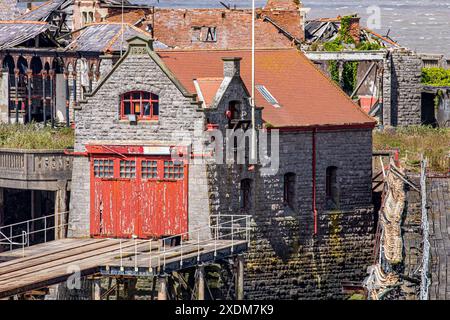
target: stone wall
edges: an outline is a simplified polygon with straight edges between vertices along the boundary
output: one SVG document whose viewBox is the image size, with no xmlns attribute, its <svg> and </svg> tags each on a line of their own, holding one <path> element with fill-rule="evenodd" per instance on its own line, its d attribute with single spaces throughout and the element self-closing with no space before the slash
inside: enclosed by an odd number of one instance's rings
<svg viewBox="0 0 450 320">
<path fill-rule="evenodd" d="M 141 52 L 137 54 L 129 54 L 117 65 L 112 73 L 103 77 L 103 82 L 94 91 L 93 96 L 87 95 L 87 102 L 80 103 L 81 109 L 75 112 L 76 132 L 75 151 L 84 152 L 86 144 L 125 144 L 148 145 L 155 144 L 159 145 L 176 146 L 187 137 L 193 134 L 196 123 L 204 126 L 204 115 L 190 97 L 184 95 L 173 81 L 168 76 L 165 70 L 146 53 Z M 73 236 L 89 236 L 89 213 L 90 191 L 89 178 L 90 166 L 87 158 L 78 158 L 74 164 L 73 181 L 73 191 L 71 201 L 70 228 Z M 149 91 L 159 96 L 159 119 L 155 121 L 140 121 L 134 126 L 127 120 L 119 120 L 120 95 L 133 90 Z M 192 167 L 192 175 L 189 179 L 189 190 L 198 191 L 189 193 L 189 215 L 190 227 L 195 229 L 207 226 L 209 212 L 204 212 L 209 208 L 204 206 L 207 201 L 206 174 L 201 172 L 201 167 Z M 135 46 L 130 43 L 130 51 Z M 202 186 L 201 190 L 197 188 Z"/>
<path fill-rule="evenodd" d="M 320 132 L 316 134 L 317 162 L 317 186 L 318 233 L 314 236 L 314 221 L 312 197 L 312 133 L 308 132 L 282 133 L 280 139 L 280 171 L 272 176 L 261 177 L 258 170 L 249 170 L 246 165 L 228 166 L 209 166 L 211 212 L 226 214 L 251 214 L 254 228 L 251 245 L 246 261 L 245 293 L 247 299 L 300 299 L 343 298 L 341 281 L 361 282 L 365 277 L 366 269 L 372 262 L 374 225 L 374 220 L 371 202 L 371 130 L 350 131 Z M 326 169 L 329 165 L 338 167 L 338 181 L 340 192 L 340 209 L 333 211 L 325 211 L 325 191 Z M 296 173 L 296 183 L 294 209 L 283 204 L 284 184 L 284 174 L 289 172 Z M 243 211 L 240 206 L 240 181 L 246 178 L 253 179 L 253 203 L 250 211 Z"/>
<path fill-rule="evenodd" d="M 389 55 L 384 64 L 383 102 L 383 122 L 385 126 L 396 126 L 421 125 L 421 93 L 422 89 L 421 80 L 421 75 L 422 59 L 414 52 L 403 48 L 391 50 Z"/>
</svg>

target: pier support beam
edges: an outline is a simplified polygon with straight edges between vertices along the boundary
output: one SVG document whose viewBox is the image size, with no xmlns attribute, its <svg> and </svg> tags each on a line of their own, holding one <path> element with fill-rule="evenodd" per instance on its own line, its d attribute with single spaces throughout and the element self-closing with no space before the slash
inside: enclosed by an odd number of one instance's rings
<svg viewBox="0 0 450 320">
<path fill-rule="evenodd" d="M 205 269 L 204 265 L 199 265 L 197 271 L 197 280 L 196 278 L 197 284 L 197 300 L 205 300 Z"/>
<path fill-rule="evenodd" d="M 158 280 L 159 281 L 158 300 L 167 300 L 168 285 L 167 284 L 167 275 L 162 275 L 164 276 L 160 276 Z"/>
<path fill-rule="evenodd" d="M 238 255 L 235 260 L 236 268 L 236 278 L 235 276 L 236 282 L 235 286 L 236 288 L 236 299 L 239 300 L 244 300 L 244 259 L 243 255 Z"/>
<path fill-rule="evenodd" d="M 92 281 L 92 300 L 101 300 L 101 279 L 99 278 L 94 278 Z"/>
</svg>

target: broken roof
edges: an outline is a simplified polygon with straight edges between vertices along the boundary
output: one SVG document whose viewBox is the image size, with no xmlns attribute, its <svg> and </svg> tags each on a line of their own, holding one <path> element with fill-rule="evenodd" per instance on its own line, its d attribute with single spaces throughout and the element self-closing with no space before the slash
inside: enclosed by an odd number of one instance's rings
<svg viewBox="0 0 450 320">
<path fill-rule="evenodd" d="M 154 37 L 173 48 L 192 49 L 214 49 L 251 48 L 251 35 L 252 15 L 251 10 L 204 9 L 203 9 L 155 9 L 153 28 Z M 259 9 L 259 17 L 255 22 L 256 42 L 259 47 L 293 47 L 292 38 L 285 36 L 288 34 L 297 39 L 303 39 L 300 26 L 301 18 L 298 11 L 286 11 L 278 12 Z M 209 30 L 214 34 L 214 39 L 206 40 Z M 277 24 L 271 23 L 266 17 Z M 280 28 L 286 31 L 281 32 Z"/>
<path fill-rule="evenodd" d="M 44 22 L 30 21 L 0 21 L 0 50 L 7 48 L 11 48 L 16 46 L 35 37 L 49 29 L 50 25 Z"/>
<path fill-rule="evenodd" d="M 124 24 L 123 29 L 121 23 L 94 23 L 86 26 L 79 30 L 79 35 L 65 50 L 73 50 L 81 52 L 100 52 L 104 53 L 109 52 L 117 52 L 121 50 L 126 50 L 128 44 L 126 40 L 138 35 L 150 37 L 148 33 L 140 29 L 129 24 Z M 154 43 L 154 48 L 162 49 L 167 48 L 163 43 L 156 41 Z M 124 39 L 122 44 L 122 38 Z"/>
<path fill-rule="evenodd" d="M 18 18 L 18 20 L 37 21 L 45 21 L 51 14 L 65 3 L 68 2 L 72 2 L 72 0 L 51 0 L 24 14 Z"/>
<path fill-rule="evenodd" d="M 264 107 L 263 118 L 267 124 L 276 127 L 307 127 L 330 126 L 364 126 L 371 127 L 375 125 L 374 121 L 349 99 L 349 97 L 312 64 L 303 54 L 294 49 L 257 49 L 256 54 L 256 85 L 262 85 L 277 101 L 280 106 L 273 106 L 257 89 L 255 98 L 257 106 Z M 157 51 L 163 61 L 187 90 L 195 94 L 199 86 L 206 104 L 210 104 L 215 94 L 214 92 L 223 76 L 223 57 L 242 57 L 241 66 L 241 76 L 247 88 L 251 88 L 251 50 L 214 50 L 170 51 Z"/>
</svg>

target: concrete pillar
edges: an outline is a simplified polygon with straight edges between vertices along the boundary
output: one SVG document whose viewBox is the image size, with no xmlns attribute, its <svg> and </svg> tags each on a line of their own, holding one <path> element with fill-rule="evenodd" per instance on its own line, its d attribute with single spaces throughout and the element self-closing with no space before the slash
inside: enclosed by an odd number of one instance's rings
<svg viewBox="0 0 450 320">
<path fill-rule="evenodd" d="M 94 278 L 92 281 L 92 300 L 101 300 L 101 279 L 99 278 Z"/>
<path fill-rule="evenodd" d="M 64 183 L 59 190 L 56 191 L 55 198 L 55 239 L 61 239 L 66 237 L 66 231 L 65 233 L 66 227 L 64 226 L 66 223 L 65 219 L 66 215 L 65 213 L 67 210 L 67 197 L 66 184 Z M 63 227 L 56 227 L 61 226 Z"/>
<path fill-rule="evenodd" d="M 244 300 L 244 257 L 240 254 L 236 259 L 236 287 L 236 299 L 239 300 Z"/>
<path fill-rule="evenodd" d="M 199 265 L 201 266 L 198 266 L 198 271 L 197 275 L 198 275 L 196 280 L 197 282 L 197 300 L 205 300 L 205 269 L 203 265 Z"/>
<path fill-rule="evenodd" d="M 167 275 L 163 275 L 165 276 L 160 276 L 158 280 L 159 281 L 158 300 L 167 300 L 168 285 L 167 284 Z"/>
</svg>

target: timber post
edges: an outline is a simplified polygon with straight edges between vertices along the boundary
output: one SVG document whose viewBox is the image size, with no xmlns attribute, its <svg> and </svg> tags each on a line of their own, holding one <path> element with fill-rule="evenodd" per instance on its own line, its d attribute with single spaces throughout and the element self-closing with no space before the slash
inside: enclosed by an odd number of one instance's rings
<svg viewBox="0 0 450 320">
<path fill-rule="evenodd" d="M 239 300 L 244 300 L 244 259 L 243 255 L 238 255 L 236 258 L 236 285 L 235 283 L 236 291 L 236 299 Z"/>
<path fill-rule="evenodd" d="M 157 300 L 167 300 L 167 296 L 168 290 L 167 280 L 168 276 L 166 275 L 161 275 L 158 280 L 159 284 L 158 296 Z"/>
<path fill-rule="evenodd" d="M 205 269 L 204 265 L 199 265 L 197 271 L 197 279 L 196 277 L 197 285 L 197 300 L 205 300 Z"/>
<path fill-rule="evenodd" d="M 93 278 L 92 283 L 92 300 L 101 300 L 101 278 Z"/>
</svg>

